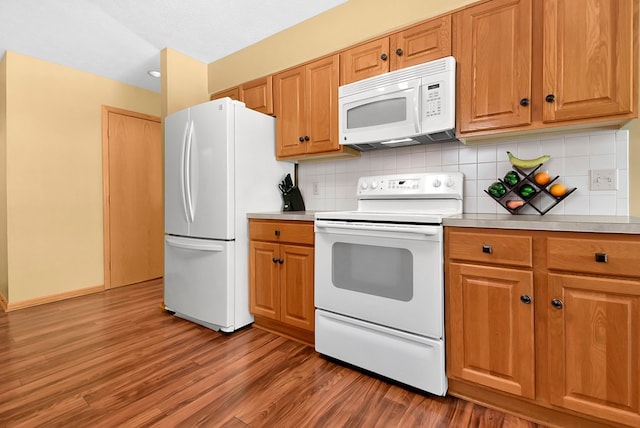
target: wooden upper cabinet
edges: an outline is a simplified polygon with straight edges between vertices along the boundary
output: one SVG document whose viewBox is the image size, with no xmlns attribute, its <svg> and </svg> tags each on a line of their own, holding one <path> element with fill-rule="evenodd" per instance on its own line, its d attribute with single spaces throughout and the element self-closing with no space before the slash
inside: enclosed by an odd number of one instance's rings
<svg viewBox="0 0 640 428">
<path fill-rule="evenodd" d="M 531 0 L 496 0 L 465 9 L 458 13 L 454 17 L 457 34 L 454 55 L 457 61 L 458 79 L 458 88 L 457 113 L 460 133 L 526 125 L 531 123 L 531 110 L 530 103 L 532 91 L 532 9 Z"/>
<path fill-rule="evenodd" d="M 273 84 L 276 121 L 276 158 L 288 158 L 303 157 L 308 155 L 346 153 L 344 147 L 338 144 L 338 104 L 339 56 L 336 54 L 275 75 Z"/>
<path fill-rule="evenodd" d="M 307 87 L 306 96 L 307 116 L 307 125 L 309 140 L 306 144 L 306 153 L 315 153 L 328 152 L 338 149 L 338 98 L 339 72 L 338 68 L 339 60 L 337 55 L 313 62 L 306 67 L 306 81 Z"/>
<path fill-rule="evenodd" d="M 210 96 L 210 100 L 220 99 L 221 98 L 228 97 L 234 100 L 241 100 L 240 95 L 240 87 L 236 86 L 236 87 L 231 88 L 215 93 Z"/>
<path fill-rule="evenodd" d="M 246 107 L 272 116 L 274 112 L 273 103 L 272 76 L 266 76 L 243 84 L 239 86 L 234 87 L 215 93 L 210 96 L 210 100 L 228 97 L 232 99 L 244 102 Z"/>
<path fill-rule="evenodd" d="M 273 107 L 272 76 L 267 76 L 262 78 L 254 80 L 250 82 L 244 83 L 240 86 L 240 99 L 245 103 L 248 108 L 270 115 L 273 115 L 274 111 Z"/>
<path fill-rule="evenodd" d="M 544 0 L 543 88 L 544 94 L 543 120 L 551 122 L 630 113 L 635 109 L 634 87 L 637 76 L 635 65 L 637 58 L 637 32 L 634 38 L 634 18 L 637 14 L 637 3 L 632 0 L 591 0 L 587 2 L 580 0 Z"/>
<path fill-rule="evenodd" d="M 452 51 L 452 19 L 451 15 L 448 15 L 430 20 L 418 25 L 413 26 L 405 30 L 395 33 L 390 36 L 390 71 L 399 69 L 423 63 L 429 61 L 445 57 L 450 56 Z"/>
<path fill-rule="evenodd" d="M 347 50 L 340 54 L 340 84 L 342 85 L 378 75 L 389 71 L 389 63 L 388 59 L 389 45 L 389 37 L 374 40 Z"/>
<path fill-rule="evenodd" d="M 489 135 L 502 132 L 549 129 L 560 126 L 590 125 L 605 122 L 609 124 L 622 124 L 637 116 L 638 46 L 638 0 L 595 0 L 586 2 L 579 0 L 492 0 L 462 10 L 454 14 L 454 31 L 456 35 L 454 49 L 458 69 L 457 102 L 458 135 L 462 138 L 477 135 Z"/>
<path fill-rule="evenodd" d="M 388 36 L 373 40 L 343 51 L 340 55 L 340 84 L 342 85 L 417 64 L 451 55 L 451 14 L 442 17 L 433 19 Z"/>
<path fill-rule="evenodd" d="M 305 82 L 305 67 L 301 66 L 278 74 L 274 76 L 274 102 L 276 121 L 276 153 L 277 157 L 283 157 L 301 155 L 305 153 L 304 139 L 306 127 Z"/>
</svg>

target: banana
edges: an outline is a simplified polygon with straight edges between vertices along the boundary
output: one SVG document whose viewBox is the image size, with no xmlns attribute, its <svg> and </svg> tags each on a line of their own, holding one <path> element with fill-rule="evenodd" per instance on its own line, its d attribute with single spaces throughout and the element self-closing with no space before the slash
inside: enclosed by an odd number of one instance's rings
<svg viewBox="0 0 640 428">
<path fill-rule="evenodd" d="M 541 164 L 542 164 L 550 159 L 550 155 L 543 155 L 539 157 L 532 159 L 521 159 L 514 156 L 511 152 L 507 151 L 507 154 L 509 158 L 510 163 L 514 166 L 524 169 L 534 168 Z"/>
</svg>

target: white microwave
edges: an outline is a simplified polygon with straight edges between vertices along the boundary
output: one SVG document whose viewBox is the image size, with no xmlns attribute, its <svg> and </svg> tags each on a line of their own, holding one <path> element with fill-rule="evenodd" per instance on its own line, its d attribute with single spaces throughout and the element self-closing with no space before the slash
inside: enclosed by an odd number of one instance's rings
<svg viewBox="0 0 640 428">
<path fill-rule="evenodd" d="M 376 76 L 339 87 L 339 134 L 340 144 L 351 146 L 362 151 L 426 143 L 457 141 L 455 134 L 455 60 L 452 56 L 432 61 Z"/>
</svg>

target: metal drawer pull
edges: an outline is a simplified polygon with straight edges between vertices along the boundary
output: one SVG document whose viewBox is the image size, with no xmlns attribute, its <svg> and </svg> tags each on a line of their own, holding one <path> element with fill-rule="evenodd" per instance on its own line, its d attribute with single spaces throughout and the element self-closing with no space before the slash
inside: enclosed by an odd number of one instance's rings
<svg viewBox="0 0 640 428">
<path fill-rule="evenodd" d="M 608 262 L 608 258 L 607 253 L 595 253 L 595 261 L 597 262 L 606 263 Z"/>
<path fill-rule="evenodd" d="M 483 253 L 492 254 L 492 246 L 490 245 L 483 245 L 482 247 L 482 251 Z"/>
<path fill-rule="evenodd" d="M 275 230 L 275 236 L 280 236 L 281 233 L 280 230 Z"/>
</svg>

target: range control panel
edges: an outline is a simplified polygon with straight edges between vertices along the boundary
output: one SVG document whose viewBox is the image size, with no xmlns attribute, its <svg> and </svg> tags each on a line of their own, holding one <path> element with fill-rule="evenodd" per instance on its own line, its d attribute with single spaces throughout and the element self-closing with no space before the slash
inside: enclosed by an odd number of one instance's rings
<svg viewBox="0 0 640 428">
<path fill-rule="evenodd" d="M 463 174 L 460 172 L 440 172 L 438 173 L 425 173 L 403 174 L 361 177 L 358 181 L 357 199 L 392 199 L 435 198 L 462 199 L 463 191 Z"/>
</svg>

